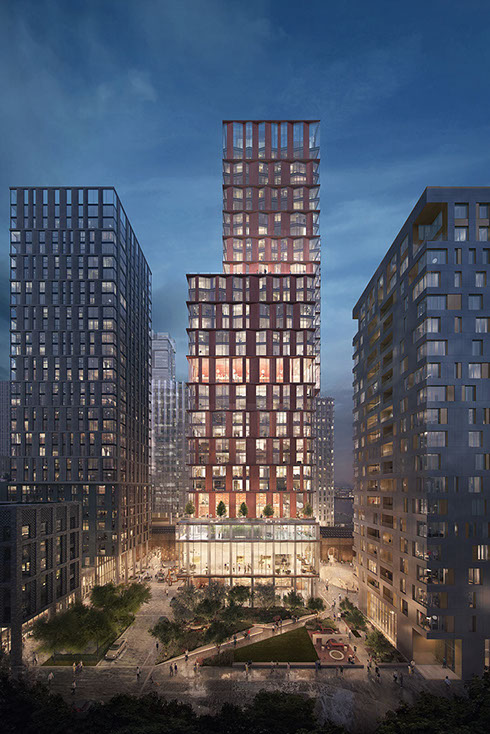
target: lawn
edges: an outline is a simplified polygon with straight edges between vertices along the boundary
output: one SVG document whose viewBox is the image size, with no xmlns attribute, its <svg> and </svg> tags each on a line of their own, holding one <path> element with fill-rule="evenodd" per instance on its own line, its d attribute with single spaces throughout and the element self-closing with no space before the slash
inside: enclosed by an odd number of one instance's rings
<svg viewBox="0 0 490 734">
<path fill-rule="evenodd" d="M 254 643 L 235 650 L 234 657 L 234 662 L 245 662 L 249 661 L 258 662 L 268 662 L 272 661 L 283 662 L 313 662 L 317 660 L 318 656 L 312 643 L 306 628 L 302 627 L 301 628 L 284 633 L 260 642 Z"/>
</svg>

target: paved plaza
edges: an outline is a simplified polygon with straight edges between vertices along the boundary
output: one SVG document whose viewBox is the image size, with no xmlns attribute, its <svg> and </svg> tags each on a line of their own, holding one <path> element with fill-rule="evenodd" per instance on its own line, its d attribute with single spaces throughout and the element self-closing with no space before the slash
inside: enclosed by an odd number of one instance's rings
<svg viewBox="0 0 490 734">
<path fill-rule="evenodd" d="M 71 667 L 30 667 L 30 675 L 45 682 L 50 671 L 55 675 L 50 689 L 77 704 L 92 700 L 105 701 L 118 694 L 143 695 L 150 692 L 193 705 L 199 713 L 214 712 L 227 702 L 242 705 L 250 701 L 261 690 L 278 690 L 311 696 L 317 701 L 317 712 L 321 720 L 329 719 L 348 728 L 356 726 L 356 731 L 371 731 L 380 717 L 402 703 L 412 703 L 422 689 L 440 695 L 452 695 L 463 691 L 462 681 L 453 680 L 449 693 L 442 679 L 427 680 L 418 672 L 409 676 L 405 665 L 382 668 L 380 682 L 365 668 L 354 668 L 344 665 L 342 674 L 338 667 L 315 670 L 314 666 L 293 666 L 289 672 L 285 666 L 277 668 L 256 664 L 247 672 L 239 665 L 227 668 L 202 666 L 196 672 L 194 662 L 203 658 L 203 648 L 190 653 L 188 663 L 181 657 L 174 659 L 178 669 L 176 674 L 170 675 L 170 663 L 155 664 L 157 659 L 156 640 L 147 632 L 162 615 L 169 616 L 171 611 L 170 601 L 179 587 L 158 583 L 151 579 L 152 600 L 138 613 L 135 621 L 124 635 L 128 642 L 127 650 L 115 661 L 102 661 L 95 667 L 86 667 L 76 676 L 77 688 L 74 696 L 71 691 L 73 672 Z M 338 608 L 339 594 L 345 595 L 345 587 L 352 587 L 355 582 L 349 564 L 330 564 L 323 567 L 319 592 L 327 604 L 327 613 Z M 260 625 L 251 630 L 252 641 L 256 642 L 282 632 L 273 632 L 272 625 Z M 355 644 L 348 640 L 348 628 L 341 621 L 336 639 Z M 356 651 L 361 664 L 366 665 L 368 656 L 361 644 Z M 155 555 L 149 570 L 153 576 L 160 567 L 160 559 Z M 395 669 L 398 674 L 403 673 L 403 687 L 392 679 Z M 286 632 L 305 622 L 299 624 L 285 623 L 282 631 Z M 218 651 L 210 644 L 206 649 L 207 656 Z M 349 596 L 355 604 L 355 594 L 349 591 Z M 245 644 L 240 635 L 239 647 Z"/>
</svg>

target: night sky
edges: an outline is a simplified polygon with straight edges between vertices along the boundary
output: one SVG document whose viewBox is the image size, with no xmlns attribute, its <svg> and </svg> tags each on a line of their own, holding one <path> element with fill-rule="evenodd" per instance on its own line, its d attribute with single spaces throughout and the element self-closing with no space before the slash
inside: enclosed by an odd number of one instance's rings
<svg viewBox="0 0 490 734">
<path fill-rule="evenodd" d="M 0 5 L 0 210 L 3 251 L 0 263 L 0 378 L 8 379 L 8 186 L 115 185 L 153 272 L 153 325 L 156 330 L 169 331 L 177 340 L 179 377 L 186 378 L 186 270 L 209 272 L 221 270 L 221 119 L 321 118 L 323 279 L 322 390 L 336 399 L 336 481 L 351 482 L 351 342 L 356 327 L 350 315 L 354 304 L 426 185 L 489 185 L 489 127 L 490 3 L 485 0 L 409 2 L 246 0 L 4 0 Z"/>
</svg>

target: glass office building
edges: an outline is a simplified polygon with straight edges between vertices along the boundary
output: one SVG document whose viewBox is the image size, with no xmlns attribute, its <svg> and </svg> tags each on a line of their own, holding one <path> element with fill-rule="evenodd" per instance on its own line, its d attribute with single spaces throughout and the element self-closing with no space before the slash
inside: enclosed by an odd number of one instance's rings
<svg viewBox="0 0 490 734">
<path fill-rule="evenodd" d="M 113 188 L 11 188 L 10 215 L 11 267 L 11 427 L 12 462 L 9 498 L 21 502 L 52 502 L 72 500 L 82 502 L 82 548 L 84 584 L 126 579 L 135 572 L 147 552 L 150 513 L 149 468 L 151 324 L 151 272 L 118 196 Z"/>
<path fill-rule="evenodd" d="M 319 123 L 315 121 L 225 121 L 223 125 L 223 274 L 189 275 L 189 369 L 191 498 L 198 519 L 227 518 L 225 526 L 252 518 L 257 526 L 269 524 L 286 535 L 295 524 L 311 525 L 314 537 L 313 504 L 313 415 L 320 377 L 319 335 L 320 317 L 319 156 Z M 294 548 L 290 546 L 286 587 L 311 590 L 311 578 L 317 573 L 317 553 L 293 564 Z M 249 557 L 248 552 L 240 555 L 241 562 L 230 560 L 229 569 L 241 567 L 240 583 L 252 583 L 260 554 Z M 192 576 L 194 567 L 207 568 L 206 576 L 221 576 L 222 565 L 202 560 L 195 564 L 186 552 L 181 555 L 182 566 Z M 273 579 L 277 561 L 272 555 L 269 562 Z M 208 534 L 208 543 L 216 541 Z"/>
<path fill-rule="evenodd" d="M 489 523 L 490 463 L 490 290 L 490 188 L 449 188 L 427 187 L 354 308 L 359 330 L 354 339 L 354 380 L 355 476 L 354 541 L 361 609 L 406 656 L 420 665 L 444 662 L 464 678 L 481 673 L 489 663 L 490 621 Z"/>
<path fill-rule="evenodd" d="M 334 517 L 334 399 L 330 397 L 318 397 L 316 401 L 316 408 L 314 416 L 315 452 L 315 461 L 313 474 L 315 507 L 315 515 L 322 526 L 331 526 L 335 524 Z"/>
</svg>

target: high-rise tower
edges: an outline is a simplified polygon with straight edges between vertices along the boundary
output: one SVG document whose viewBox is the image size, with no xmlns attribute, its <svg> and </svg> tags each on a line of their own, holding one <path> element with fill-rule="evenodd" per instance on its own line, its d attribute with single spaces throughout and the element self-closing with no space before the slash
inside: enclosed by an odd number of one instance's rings
<svg viewBox="0 0 490 734">
<path fill-rule="evenodd" d="M 408 657 L 420 665 L 445 664 L 466 678 L 479 673 L 490 663 L 489 480 L 490 458 L 490 288 L 490 187 L 462 188 L 429 187 L 424 191 L 354 308 L 359 330 L 354 340 L 354 382 L 355 476 L 354 539 L 361 611 Z"/>
<path fill-rule="evenodd" d="M 11 188 L 11 405 L 12 467 L 10 499 L 25 502 L 45 502 L 75 500 L 82 503 L 82 553 L 86 582 L 129 578 L 146 552 L 149 535 L 149 415 L 151 312 L 151 272 L 114 188 L 21 188 Z"/>
<path fill-rule="evenodd" d="M 316 576 L 318 528 L 312 516 L 313 414 L 319 386 L 320 262 L 319 216 L 319 123 L 315 121 L 225 121 L 223 125 L 223 275 L 189 275 L 189 352 L 191 496 L 198 519 L 179 526 L 183 564 L 190 575 L 220 577 L 248 583 L 259 576 L 271 580 L 285 589 L 311 590 L 311 579 Z M 205 519 L 221 517 L 220 523 Z"/>
</svg>

